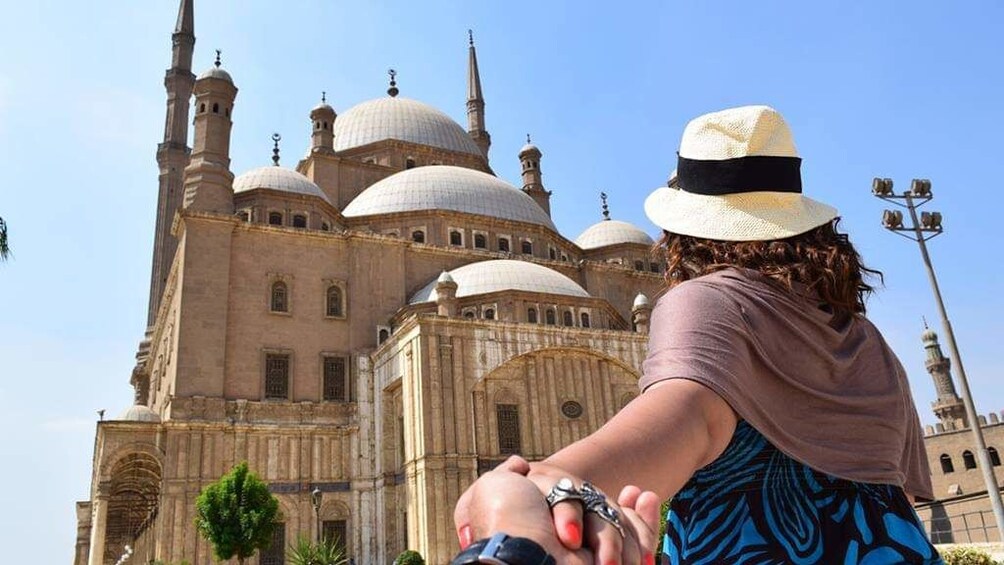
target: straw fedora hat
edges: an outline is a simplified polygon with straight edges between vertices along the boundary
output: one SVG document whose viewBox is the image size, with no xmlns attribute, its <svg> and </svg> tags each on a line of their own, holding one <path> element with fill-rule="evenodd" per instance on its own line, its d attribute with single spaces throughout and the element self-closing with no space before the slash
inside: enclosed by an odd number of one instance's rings
<svg viewBox="0 0 1004 565">
<path fill-rule="evenodd" d="M 707 114 L 692 120 L 685 128 L 679 149 L 677 170 L 666 187 L 657 188 L 645 201 L 645 212 L 656 225 L 672 233 L 722 241 L 753 241 L 782 239 L 801 234 L 832 221 L 837 215 L 837 209 L 802 195 L 799 158 L 789 129 L 782 116 L 775 109 L 765 106 L 745 106 Z"/>
</svg>

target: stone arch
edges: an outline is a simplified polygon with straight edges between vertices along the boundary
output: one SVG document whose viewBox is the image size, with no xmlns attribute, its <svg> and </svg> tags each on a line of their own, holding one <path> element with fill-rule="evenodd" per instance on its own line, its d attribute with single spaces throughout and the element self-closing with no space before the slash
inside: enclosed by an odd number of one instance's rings
<svg viewBox="0 0 1004 565">
<path fill-rule="evenodd" d="M 154 522 L 158 513 L 163 480 L 163 468 L 159 459 L 152 454 L 141 451 L 131 451 L 114 460 L 109 472 L 109 479 L 103 485 L 107 499 L 107 513 L 104 536 L 104 558 L 107 563 L 110 558 L 114 563 L 124 552 L 126 545 L 135 546 L 136 541 Z"/>
<path fill-rule="evenodd" d="M 117 448 L 109 455 L 105 458 L 103 463 L 100 468 L 99 478 L 99 482 L 103 483 L 109 481 L 114 467 L 117 463 L 125 457 L 131 454 L 146 454 L 155 459 L 162 469 L 163 467 L 164 452 L 154 444 L 146 442 L 133 442 L 121 446 Z"/>
<path fill-rule="evenodd" d="M 606 354 L 585 347 L 552 347 L 515 355 L 487 371 L 474 386 L 471 398 L 475 418 L 481 422 L 474 431 L 479 458 L 479 469 L 489 469 L 514 451 L 502 449 L 511 442 L 500 440 L 513 434 L 511 420 L 518 420 L 520 443 L 518 453 L 532 460 L 542 458 L 595 431 L 622 408 L 624 402 L 637 394 L 638 371 L 623 361 Z M 562 414 L 562 404 L 572 399 L 581 405 L 581 415 L 572 419 Z M 500 406 L 508 411 L 504 420 L 499 414 Z M 512 404 L 518 411 L 518 418 L 512 417 Z M 527 425 L 533 421 L 532 431 Z M 502 422 L 509 422 L 508 429 Z"/>
<path fill-rule="evenodd" d="M 351 516 L 351 512 L 347 504 L 340 500 L 334 499 L 330 499 L 323 502 L 320 509 L 320 515 L 322 520 L 341 519 L 347 519 Z"/>
</svg>

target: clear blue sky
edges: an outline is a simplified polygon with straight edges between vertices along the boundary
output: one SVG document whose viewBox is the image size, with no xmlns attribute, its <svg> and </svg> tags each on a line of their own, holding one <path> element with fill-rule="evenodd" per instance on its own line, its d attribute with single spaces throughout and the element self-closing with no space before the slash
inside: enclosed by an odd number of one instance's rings
<svg viewBox="0 0 1004 565">
<path fill-rule="evenodd" d="M 501 177 L 518 182 L 517 151 L 529 131 L 544 153 L 542 165 L 556 223 L 570 240 L 600 218 L 598 192 L 610 193 L 612 215 L 656 232 L 641 212 L 642 199 L 672 171 L 679 135 L 688 118 L 735 104 L 767 103 L 787 116 L 802 155 L 806 192 L 838 207 L 866 262 L 886 273 L 886 288 L 871 301 L 871 315 L 906 364 L 923 421 L 932 422 L 933 385 L 924 370 L 920 318 L 938 319 L 916 246 L 879 228 L 882 203 L 868 194 L 872 176 L 890 176 L 904 189 L 912 177 L 931 178 L 947 233 L 933 242 L 932 251 L 981 413 L 1004 408 L 1001 350 L 1002 205 L 999 200 L 1004 90 L 1001 77 L 1004 10 L 998 2 L 743 2 L 685 1 L 594 5 L 578 2 L 373 2 L 196 0 L 196 73 L 208 67 L 218 46 L 240 90 L 234 115 L 233 170 L 237 173 L 269 162 L 271 132 L 282 132 L 285 165 L 305 154 L 309 136 L 308 112 L 324 89 L 338 112 L 385 93 L 385 69 L 397 68 L 402 95 L 431 103 L 464 124 L 466 29 L 475 29 L 492 139 L 492 164 Z M 0 475 L 8 508 L 0 542 L 9 563 L 69 563 L 75 538 L 74 501 L 88 497 L 96 409 L 119 413 L 131 403 L 130 369 L 144 327 L 157 185 L 155 153 L 164 121 L 164 79 L 178 0 L 79 2 L 8 2 L 0 27 L 0 214 L 9 224 L 15 259 L 0 267 Z"/>
</svg>

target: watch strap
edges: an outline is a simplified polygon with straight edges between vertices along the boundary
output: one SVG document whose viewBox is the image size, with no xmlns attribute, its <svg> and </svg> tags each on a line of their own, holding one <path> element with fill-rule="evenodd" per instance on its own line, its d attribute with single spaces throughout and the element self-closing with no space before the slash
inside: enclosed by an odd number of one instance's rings
<svg viewBox="0 0 1004 565">
<path fill-rule="evenodd" d="M 556 565 L 554 558 L 548 554 L 544 548 L 532 540 L 525 538 L 509 536 L 503 533 L 498 533 L 489 538 L 478 540 L 463 551 L 453 560 L 452 565 L 474 565 L 478 564 L 501 565 Z"/>
</svg>

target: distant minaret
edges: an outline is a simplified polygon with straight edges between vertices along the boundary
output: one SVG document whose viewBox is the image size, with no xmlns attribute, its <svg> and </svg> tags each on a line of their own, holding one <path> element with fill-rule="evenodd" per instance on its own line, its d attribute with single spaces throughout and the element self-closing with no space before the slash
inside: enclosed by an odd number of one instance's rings
<svg viewBox="0 0 1004 565">
<path fill-rule="evenodd" d="M 195 75 L 191 72 L 195 40 L 193 0 L 181 0 L 176 27 L 172 37 L 172 66 L 166 72 L 164 83 L 167 93 L 167 108 L 163 143 L 159 143 L 156 156 L 159 167 L 159 187 L 147 324 L 148 329 L 153 325 L 175 253 L 177 242 L 170 230 L 176 211 L 181 207 L 183 195 L 183 174 L 189 160 L 190 149 L 187 145 L 189 114 L 189 102 L 194 87 Z"/>
<path fill-rule="evenodd" d="M 472 31 L 468 29 L 469 43 L 469 60 L 467 98 L 468 132 L 487 160 L 491 143 L 491 138 L 486 128 L 485 121 L 485 103 L 483 98 L 480 78 Z"/>
<path fill-rule="evenodd" d="M 964 404 L 957 394 L 950 372 L 950 359 L 946 358 L 941 350 L 937 335 L 933 330 L 926 328 L 922 335 L 926 354 L 925 365 L 934 382 L 937 394 L 937 400 L 931 404 L 935 414 L 946 427 L 950 423 L 956 427 L 968 427 Z"/>
<path fill-rule="evenodd" d="M 193 147 L 190 163 L 185 171 L 185 181 L 184 208 L 189 210 L 228 214 L 234 214 L 233 191 L 233 174 L 230 170 L 230 148 L 233 106 L 238 91 L 230 75 L 221 66 L 220 53 L 218 49 L 215 65 L 198 77 L 195 86 L 195 109 Z"/>
<path fill-rule="evenodd" d="M 522 191 L 528 195 L 550 216 L 550 207 L 549 200 L 551 193 L 544 188 L 540 166 L 541 152 L 531 141 L 529 134 L 527 134 L 527 141 L 518 154 L 521 163 Z"/>
</svg>

